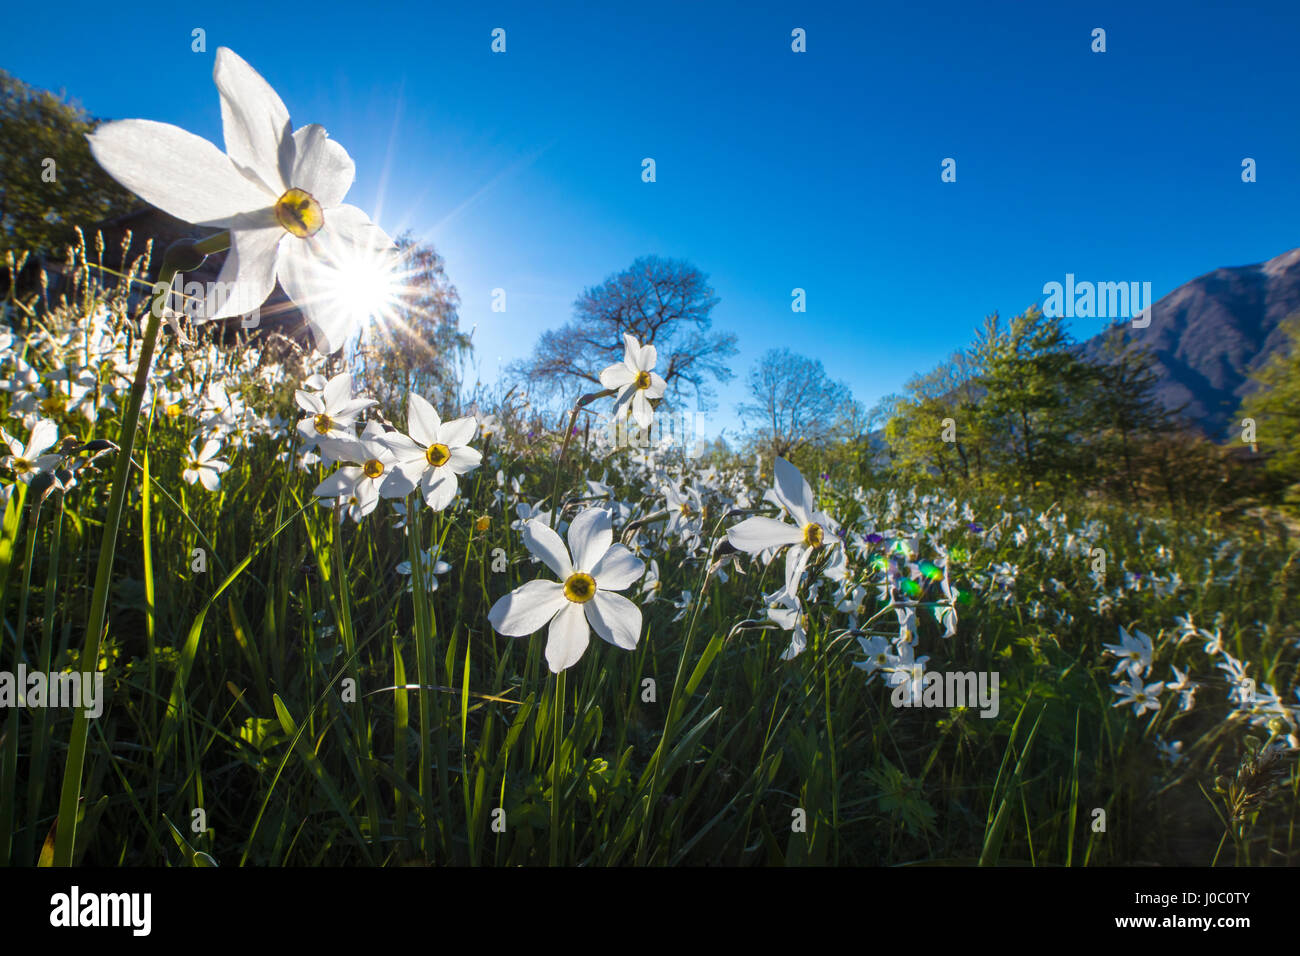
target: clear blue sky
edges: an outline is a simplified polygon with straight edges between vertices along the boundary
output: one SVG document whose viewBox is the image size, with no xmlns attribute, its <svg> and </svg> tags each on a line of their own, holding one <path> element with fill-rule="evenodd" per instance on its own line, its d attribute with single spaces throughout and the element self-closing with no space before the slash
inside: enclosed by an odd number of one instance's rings
<svg viewBox="0 0 1300 956">
<path fill-rule="evenodd" d="M 820 359 L 868 405 L 965 343 L 985 313 L 1012 313 L 1043 299 L 1042 285 L 1072 272 L 1080 279 L 1151 281 L 1155 297 L 1216 266 L 1254 263 L 1300 245 L 1300 5 L 1295 2 L 891 4 L 620 2 L 599 13 L 593 3 L 321 3 L 9 4 L 0 36 L 0 65 L 36 86 L 65 90 L 99 118 L 141 117 L 174 123 L 220 143 L 220 116 L 210 68 L 218 45 L 234 48 L 281 92 L 296 125 L 321 122 L 355 157 L 359 177 L 349 197 L 394 233 L 408 227 L 437 246 L 463 299 L 462 323 L 474 331 L 483 377 L 528 352 L 540 329 L 566 321 L 577 293 L 647 253 L 688 258 L 709 274 L 719 298 L 714 324 L 741 337 L 735 377 L 709 430 L 733 426 L 746 370 L 765 348 L 786 346 Z M 1242 158 L 1258 161 L 1258 183 L 1240 182 Z M 940 183 L 940 161 L 957 159 L 957 183 Z M 789 310 L 793 287 L 807 289 L 807 314 Z M 508 31 L 505 55 L 489 51 L 494 27 Z M 658 182 L 641 182 L 641 159 L 656 159 Z M 189 50 L 194 27 L 207 30 L 207 53 Z M 1107 53 L 1089 50 L 1094 27 L 1107 30 Z M 507 289 L 507 313 L 489 310 L 495 287 Z M 807 30 L 807 53 L 789 49 L 794 27 Z M 1079 338 L 1098 331 L 1099 319 L 1074 321 Z"/>
</svg>

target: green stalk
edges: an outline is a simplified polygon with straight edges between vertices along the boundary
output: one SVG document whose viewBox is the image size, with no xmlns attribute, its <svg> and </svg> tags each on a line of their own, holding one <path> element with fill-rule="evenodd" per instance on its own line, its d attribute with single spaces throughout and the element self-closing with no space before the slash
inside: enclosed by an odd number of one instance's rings
<svg viewBox="0 0 1300 956">
<path fill-rule="evenodd" d="M 222 232 L 201 241 L 181 240 L 171 245 L 165 253 L 141 345 L 141 350 L 119 440 L 114 475 L 99 554 L 99 559 L 86 633 L 79 661 L 86 681 L 92 677 L 91 667 L 97 670 L 102 639 L 106 623 L 108 595 L 116 549 L 118 531 L 124 507 L 141 407 L 161 323 L 161 313 L 177 273 L 196 269 L 207 255 L 229 248 L 230 233 Z M 72 866 L 88 729 L 84 708 L 76 708 L 74 714 L 62 786 L 55 841 L 54 865 Z"/>
<path fill-rule="evenodd" d="M 28 795 L 28 820 L 23 847 L 23 858 L 29 866 L 36 862 L 36 822 L 40 817 L 40 807 L 44 796 L 46 765 L 49 758 L 49 745 L 47 730 L 50 716 L 48 707 L 39 709 L 34 718 L 30 761 Z M 58 571 L 61 554 L 61 532 L 63 516 L 63 497 L 61 492 L 55 492 L 50 496 L 57 508 L 54 512 L 49 562 L 44 595 L 45 609 L 39 653 L 38 669 L 45 674 L 51 673 L 54 623 L 58 613 L 57 592 Z"/>
<path fill-rule="evenodd" d="M 430 861 L 431 842 L 429 834 L 436 818 L 434 813 L 431 756 L 431 689 L 435 682 L 430 671 L 432 653 L 429 618 L 423 576 L 423 568 L 419 546 L 419 530 L 423 515 L 423 505 L 417 506 L 415 496 L 407 496 L 407 531 L 408 556 L 412 571 L 411 581 L 416 653 L 417 678 L 419 689 L 418 705 L 419 739 L 418 793 L 421 799 L 422 825 L 421 846 L 426 862 Z"/>
<path fill-rule="evenodd" d="M 16 777 L 20 707 L 15 706 L 10 709 L 4 732 L 4 749 L 0 759 L 0 778 L 6 783 L 0 795 L 0 865 L 7 866 L 11 863 L 18 787 Z M 41 499 L 38 495 L 31 503 L 27 533 L 27 546 L 24 563 L 22 589 L 20 593 L 15 646 L 15 674 L 23 658 L 23 637 L 26 631 L 27 609 L 34 556 Z"/>
<path fill-rule="evenodd" d="M 556 676 L 555 695 L 552 712 L 553 748 L 552 793 L 550 827 L 550 866 L 559 866 L 559 843 L 560 811 L 562 777 L 561 756 L 562 724 L 565 694 L 566 672 L 562 669 Z"/>
</svg>

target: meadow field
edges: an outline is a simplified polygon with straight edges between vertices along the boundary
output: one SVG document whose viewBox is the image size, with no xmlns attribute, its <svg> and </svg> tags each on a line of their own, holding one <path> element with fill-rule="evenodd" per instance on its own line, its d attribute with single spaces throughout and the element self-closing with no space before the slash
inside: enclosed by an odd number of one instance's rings
<svg viewBox="0 0 1300 956">
<path fill-rule="evenodd" d="M 613 387 L 558 419 L 541 417 L 507 394 L 494 406 L 436 408 L 416 393 L 388 406 L 368 401 L 362 377 L 274 335 L 236 341 L 163 335 L 146 384 L 107 593 L 95 592 L 103 535 L 148 305 L 98 281 L 94 240 L 71 254 L 61 291 L 5 303 L 11 330 L 0 343 L 0 411 L 6 444 L 0 578 L 4 641 L 0 667 L 11 673 L 102 674 L 97 716 L 33 702 L 4 709 L 0 770 L 0 862 L 25 866 L 67 862 L 102 865 L 721 864 L 1295 865 L 1300 859 L 1297 829 L 1300 561 L 1282 526 L 1206 513 L 1175 517 L 1104 498 L 988 490 L 953 496 L 937 483 L 860 482 L 860 472 L 810 450 L 792 458 L 691 453 L 680 443 L 611 442 L 604 422 L 645 354 L 634 349 Z M 84 772 L 70 775 L 69 747 L 83 747 Z M 103 600 L 102 640 L 89 625 Z"/>
</svg>

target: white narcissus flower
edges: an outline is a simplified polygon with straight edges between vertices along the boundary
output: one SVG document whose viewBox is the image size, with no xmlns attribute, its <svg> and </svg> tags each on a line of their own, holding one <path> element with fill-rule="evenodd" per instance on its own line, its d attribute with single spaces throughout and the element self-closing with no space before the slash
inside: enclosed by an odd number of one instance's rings
<svg viewBox="0 0 1300 956">
<path fill-rule="evenodd" d="M 395 459 L 395 466 L 412 484 L 420 487 L 427 505 L 435 511 L 443 510 L 453 501 L 458 489 L 457 478 L 477 468 L 481 461 L 481 452 L 468 446 L 477 426 L 474 418 L 466 417 L 443 423 L 432 405 L 418 394 L 411 392 L 408 399 L 408 427 L 410 437 L 399 432 L 389 432 L 383 437 Z"/>
<path fill-rule="evenodd" d="M 220 449 L 220 444 L 216 439 L 207 440 L 200 451 L 196 451 L 197 439 L 190 444 L 189 455 L 182 477 L 189 485 L 199 481 L 207 491 L 217 491 L 220 484 L 220 475 L 229 468 L 229 464 L 215 457 Z"/>
<path fill-rule="evenodd" d="M 11 453 L 0 460 L 0 464 L 14 472 L 18 479 L 26 483 L 30 482 L 37 474 L 50 471 L 63 457 L 58 454 L 43 454 L 56 443 L 58 436 L 58 427 L 52 420 L 45 419 L 35 422 L 26 446 L 6 433 L 2 433 Z"/>
<path fill-rule="evenodd" d="M 338 442 L 336 446 L 340 460 L 359 461 L 361 466 L 343 466 L 327 477 L 311 493 L 324 502 L 334 500 L 347 507 L 349 515 L 356 521 L 374 511 L 380 497 L 401 498 L 414 490 L 414 486 L 396 466 L 397 461 L 385 440 L 386 435 L 378 422 L 370 422 L 357 440 Z"/>
<path fill-rule="evenodd" d="M 807 616 L 804 612 L 798 599 L 793 593 L 783 589 L 768 598 L 773 602 L 767 609 L 767 617 L 783 629 L 791 632 L 791 642 L 779 658 L 784 661 L 791 660 L 803 652 L 807 643 Z"/>
<path fill-rule="evenodd" d="M 825 544 L 834 544 L 838 539 L 827 540 L 826 530 L 832 526 L 831 518 L 816 509 L 811 488 L 796 467 L 779 456 L 774 464 L 776 481 L 770 495 L 794 518 L 794 525 L 766 516 L 753 516 L 728 529 L 727 534 L 730 544 L 738 550 L 751 554 L 758 554 L 788 545 L 785 573 L 785 589 L 791 594 L 795 593 L 800 578 L 813 551 Z"/>
<path fill-rule="evenodd" d="M 1133 637 L 1122 625 L 1119 629 L 1121 639 L 1119 644 L 1102 644 L 1106 651 L 1119 659 L 1111 675 L 1116 676 L 1122 671 L 1127 670 L 1135 679 L 1145 675 L 1150 669 L 1153 651 L 1151 639 L 1141 631 L 1135 631 Z"/>
<path fill-rule="evenodd" d="M 217 52 L 213 75 L 220 94 L 225 153 L 207 141 L 174 125 L 137 119 L 105 123 L 88 137 L 94 158 L 114 179 L 149 203 L 186 222 L 231 230 L 230 248 L 215 288 L 211 289 L 202 315 L 208 320 L 237 316 L 256 310 L 272 292 L 277 279 L 311 325 L 319 351 L 329 354 L 341 347 L 356 317 L 345 314 L 338 303 L 348 297 L 320 285 L 330 279 L 321 267 L 336 269 L 349 262 L 396 252 L 392 240 L 359 208 L 341 203 L 355 177 L 355 166 L 347 151 L 315 123 L 293 131 L 287 107 L 266 80 L 234 52 L 222 46 Z"/>
<path fill-rule="evenodd" d="M 1160 710 L 1159 695 L 1165 687 L 1164 682 L 1156 682 L 1145 685 L 1135 675 L 1122 683 L 1110 685 L 1111 689 L 1122 697 L 1111 705 L 1119 707 L 1132 704 L 1135 716 L 1140 716 L 1147 710 Z"/>
<path fill-rule="evenodd" d="M 644 574 L 645 565 L 622 544 L 613 544 L 612 522 L 607 512 L 591 507 L 574 518 L 568 530 L 568 549 L 557 532 L 535 519 L 525 523 L 523 535 L 526 546 L 559 577 L 560 581 L 534 580 L 511 591 L 496 602 L 487 615 L 494 630 L 506 636 L 527 637 L 549 623 L 546 657 L 550 671 L 556 674 L 578 662 L 587 647 L 591 629 L 608 642 L 626 650 L 634 650 L 639 640 L 642 622 L 641 611 L 631 600 L 615 592 L 628 588 Z"/>
<path fill-rule="evenodd" d="M 345 372 L 331 378 L 319 392 L 300 389 L 295 391 L 295 400 L 300 408 L 310 416 L 299 421 L 297 428 L 305 443 L 304 448 L 310 448 L 321 442 L 351 441 L 355 438 L 354 426 L 357 416 L 364 410 L 376 404 L 374 400 L 365 398 L 352 398 L 352 376 Z"/>
<path fill-rule="evenodd" d="M 624 333 L 625 353 L 624 361 L 610 366 L 601 372 L 599 378 L 604 388 L 618 390 L 615 405 L 615 415 L 623 414 L 630 407 L 633 418 L 641 428 L 649 428 L 653 421 L 653 409 L 648 400 L 661 398 L 666 390 L 666 381 L 653 369 L 657 359 L 657 350 L 653 344 L 641 346 L 636 338 L 630 334 Z"/>
</svg>

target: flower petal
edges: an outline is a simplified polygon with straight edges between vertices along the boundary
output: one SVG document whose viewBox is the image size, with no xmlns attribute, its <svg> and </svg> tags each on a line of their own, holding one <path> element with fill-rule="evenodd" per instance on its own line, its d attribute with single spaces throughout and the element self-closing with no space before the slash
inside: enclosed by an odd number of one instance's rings
<svg viewBox="0 0 1300 956">
<path fill-rule="evenodd" d="M 531 553 L 540 559 L 561 579 L 566 579 L 574 572 L 568 551 L 559 535 L 542 521 L 531 519 L 525 523 L 523 530 L 523 538 L 526 546 Z"/>
<path fill-rule="evenodd" d="M 325 478 L 312 492 L 314 497 L 323 498 L 336 498 L 351 495 L 361 474 L 361 468 L 350 466 L 344 466 Z"/>
<path fill-rule="evenodd" d="M 317 353 L 329 355 L 341 348 L 349 336 L 358 326 L 356 316 L 343 306 L 342 299 L 330 296 L 329 290 L 338 284 L 335 270 L 318 257 L 309 243 L 295 239 L 285 245 L 278 269 L 278 278 L 286 293 L 305 317 L 312 331 Z"/>
<path fill-rule="evenodd" d="M 220 47 L 216 54 L 213 77 L 220 93 L 224 140 L 227 153 L 234 164 L 252 172 L 276 198 L 291 186 L 285 180 L 281 151 L 290 133 L 290 116 L 283 102 L 266 80 L 244 60 L 228 48 Z"/>
<path fill-rule="evenodd" d="M 783 458 L 777 456 L 775 464 L 775 491 L 782 505 L 790 512 L 792 517 L 801 527 L 812 521 L 813 499 L 811 488 L 795 466 Z"/>
<path fill-rule="evenodd" d="M 367 214 L 359 208 L 348 204 L 343 204 L 332 207 L 326 216 L 325 224 L 319 236 L 325 236 L 324 246 L 328 251 L 347 250 L 348 245 L 364 250 L 379 252 L 396 250 L 395 244 L 385 231 L 371 220 Z"/>
<path fill-rule="evenodd" d="M 649 429 L 653 423 L 654 412 L 646 397 L 646 389 L 637 389 L 633 397 L 631 405 L 633 418 L 642 429 Z"/>
<path fill-rule="evenodd" d="M 266 223 L 275 222 L 270 210 L 276 198 L 240 173 L 234 163 L 213 144 L 179 127 L 151 121 L 132 119 L 102 124 L 88 139 L 93 157 L 114 179 L 152 205 L 186 222 L 217 227 L 230 227 L 238 217 L 265 215 Z"/>
<path fill-rule="evenodd" d="M 287 235 L 281 227 L 275 227 L 262 229 L 232 231 L 229 251 L 216 283 L 209 288 L 203 315 L 206 319 L 211 320 L 243 315 L 257 309 L 264 303 L 275 287 L 281 239 Z"/>
<path fill-rule="evenodd" d="M 29 441 L 26 450 L 21 453 L 23 458 L 34 459 L 54 445 L 58 438 L 58 426 L 53 420 L 43 419 L 33 426 Z"/>
<path fill-rule="evenodd" d="M 441 428 L 441 420 L 436 410 L 429 401 L 412 391 L 408 398 L 408 428 L 412 437 L 422 445 L 427 446 L 440 442 Z"/>
<path fill-rule="evenodd" d="M 607 367 L 601 372 L 599 377 L 601 385 L 606 389 L 621 389 L 634 381 L 636 377 L 635 373 L 629 369 L 625 363 L 619 363 Z"/>
<path fill-rule="evenodd" d="M 590 507 L 573 519 L 567 534 L 569 550 L 573 557 L 573 565 L 576 570 L 589 572 L 601 560 L 612 544 L 612 524 L 609 514 L 601 508 Z"/>
<path fill-rule="evenodd" d="M 754 554 L 787 544 L 795 544 L 801 542 L 803 537 L 801 530 L 793 525 L 765 516 L 753 516 L 727 530 L 727 537 L 732 546 L 747 553 Z"/>
<path fill-rule="evenodd" d="M 629 650 L 634 650 L 639 640 L 642 624 L 642 612 L 632 601 L 622 595 L 607 591 L 598 590 L 591 600 L 584 605 L 587 621 L 601 638 L 614 645 Z"/>
<path fill-rule="evenodd" d="M 636 582 L 645 572 L 644 562 L 622 544 L 616 544 L 609 548 L 590 571 L 598 589 L 610 591 L 621 591 Z"/>
<path fill-rule="evenodd" d="M 534 580 L 516 588 L 496 602 L 490 610 L 488 616 L 489 623 L 497 632 L 506 636 L 528 636 L 537 631 L 555 616 L 568 602 L 563 593 L 563 586 L 557 582 Z"/>
<path fill-rule="evenodd" d="M 293 132 L 296 154 L 290 185 L 310 193 L 326 211 L 339 205 L 355 180 L 355 164 L 343 146 L 330 138 L 324 128 L 317 124 L 311 124 Z"/>
<path fill-rule="evenodd" d="M 300 389 L 295 390 L 295 401 L 302 410 L 313 416 L 324 412 L 324 406 L 318 393 Z"/>
<path fill-rule="evenodd" d="M 450 468 L 457 475 L 464 474 L 475 469 L 481 464 L 482 454 L 479 450 L 466 446 L 451 448 L 448 460 L 445 467 Z"/>
<path fill-rule="evenodd" d="M 590 629 L 581 605 L 566 600 L 562 595 L 561 586 L 561 600 L 566 602 L 569 606 L 560 610 L 551 621 L 548 631 L 548 639 L 545 653 L 549 668 L 554 673 L 558 673 L 576 663 L 581 657 L 589 643 Z"/>
<path fill-rule="evenodd" d="M 433 469 L 425 472 L 421 485 L 426 504 L 431 509 L 435 511 L 441 511 L 448 507 L 455 498 L 458 488 L 454 475 L 443 473 L 444 469 Z"/>
<path fill-rule="evenodd" d="M 467 445 L 474 436 L 477 425 L 476 420 L 472 417 L 466 417 L 444 423 L 439 431 L 440 441 L 451 448 Z"/>
</svg>

